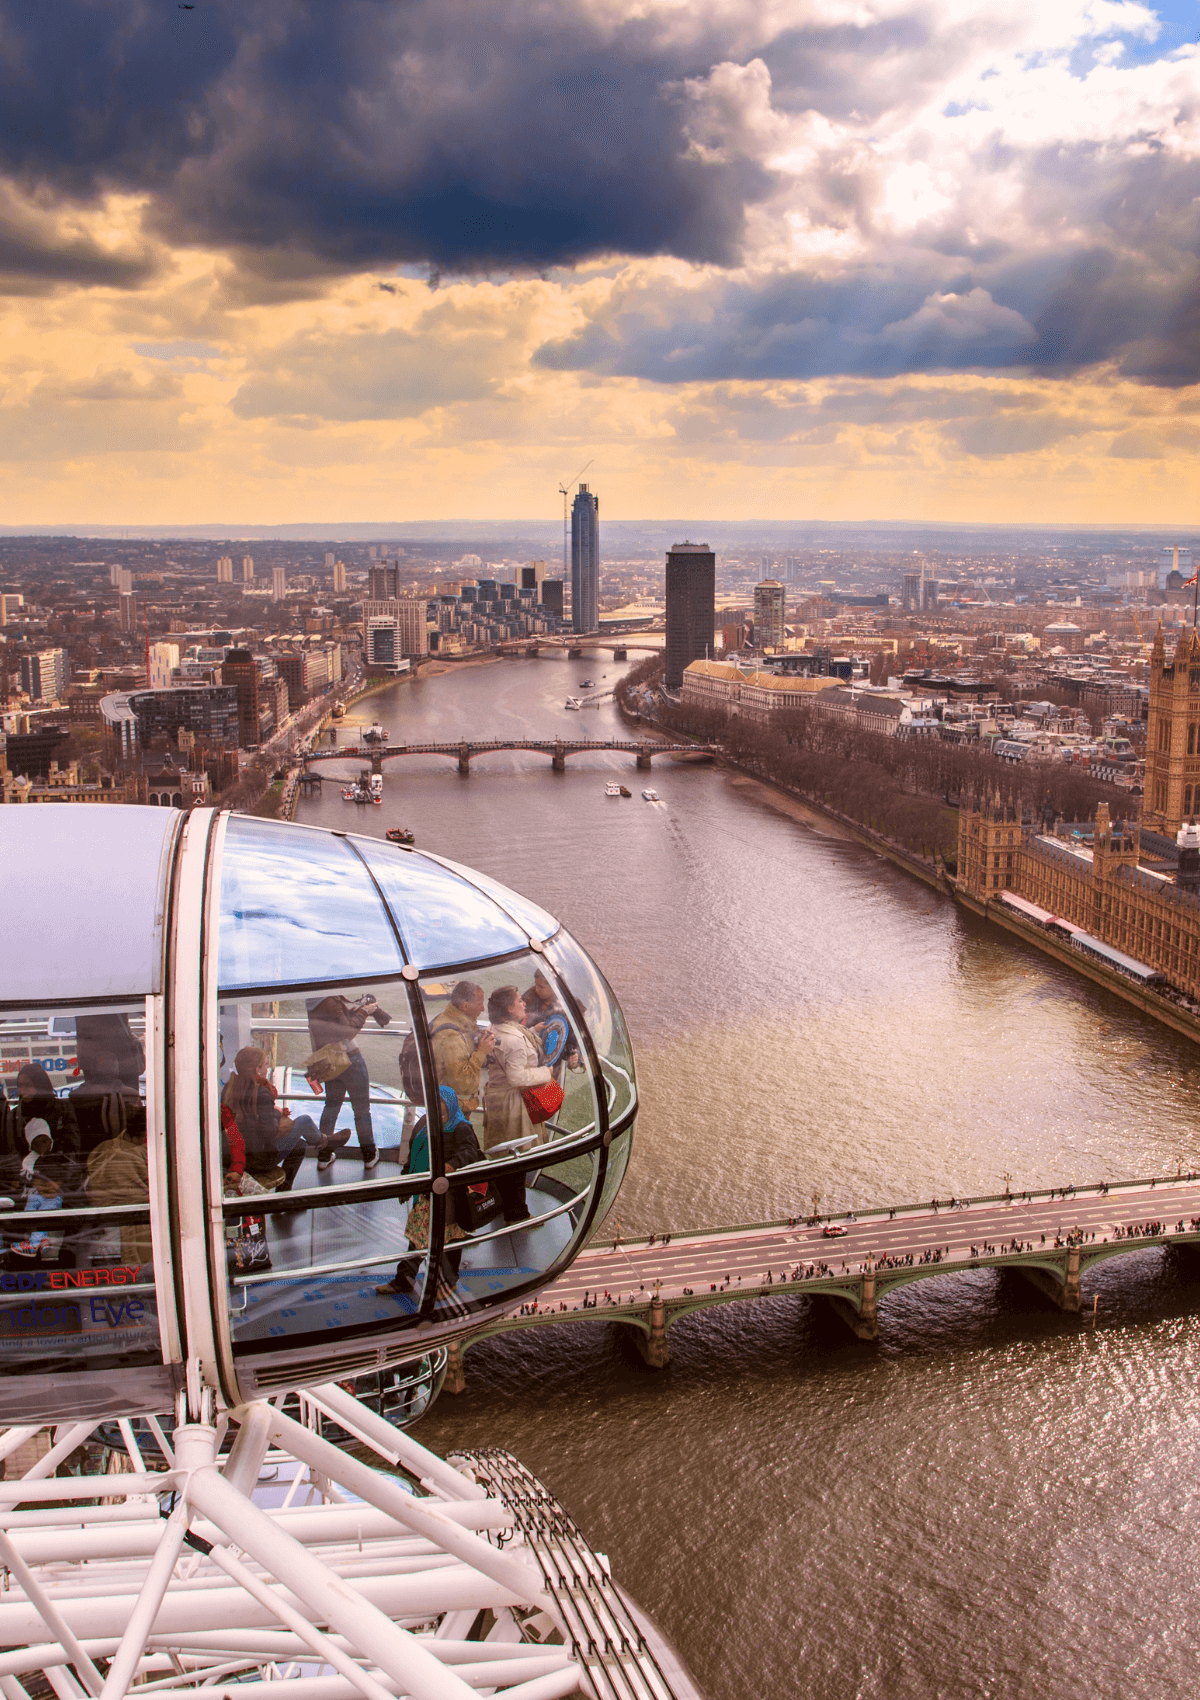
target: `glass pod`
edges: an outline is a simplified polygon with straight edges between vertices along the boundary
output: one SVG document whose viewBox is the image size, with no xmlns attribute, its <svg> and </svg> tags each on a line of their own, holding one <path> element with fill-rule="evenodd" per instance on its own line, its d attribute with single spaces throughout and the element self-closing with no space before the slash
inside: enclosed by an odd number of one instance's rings
<svg viewBox="0 0 1200 1700">
<path fill-rule="evenodd" d="M 190 1374 L 230 1403 L 260 1392 L 384 1368 L 519 1305 L 569 1264 L 624 1173 L 637 1105 L 632 1055 L 621 1012 L 597 967 L 549 914 L 490 880 L 428 853 L 368 838 L 206 811 L 63 808 L 6 812 L 1 824 L 6 885 L 49 887 L 72 924 L 71 951 L 18 947 L 0 981 L 0 1046 L 7 1085 L 0 1144 L 0 1416 L 62 1415 L 159 1407 Z"/>
</svg>

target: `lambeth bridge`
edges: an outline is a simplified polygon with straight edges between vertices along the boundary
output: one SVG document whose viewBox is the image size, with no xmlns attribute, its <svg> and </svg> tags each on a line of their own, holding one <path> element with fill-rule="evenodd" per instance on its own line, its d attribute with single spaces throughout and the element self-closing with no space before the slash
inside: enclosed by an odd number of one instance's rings
<svg viewBox="0 0 1200 1700">
<path fill-rule="evenodd" d="M 456 760 L 460 774 L 470 774 L 470 762 L 476 756 L 500 751 L 527 750 L 550 755 L 554 771 L 564 772 L 568 756 L 596 751 L 618 751 L 633 754 L 638 769 L 651 769 L 653 756 L 680 755 L 711 758 L 719 752 L 716 744 L 681 743 L 677 744 L 647 741 L 564 739 L 506 739 L 397 744 L 367 744 L 325 748 L 306 753 L 304 759 L 306 771 L 313 763 L 354 759 L 370 760 L 375 771 L 382 771 L 382 763 L 402 757 L 429 754 L 444 755 Z"/>
<path fill-rule="evenodd" d="M 1106 1260 L 1162 1247 L 1200 1254 L 1200 1181 L 1191 1175 L 963 1200 L 943 1200 L 847 1215 L 675 1233 L 591 1245 L 529 1305 L 484 1327 L 452 1350 L 446 1388 L 460 1392 L 465 1385 L 462 1353 L 476 1341 L 494 1333 L 587 1320 L 626 1325 L 649 1366 L 662 1369 L 669 1361 L 667 1329 L 677 1318 L 711 1306 L 771 1297 L 802 1296 L 822 1300 L 862 1341 L 878 1339 L 880 1301 L 905 1285 L 980 1270 L 1012 1271 L 1064 1312 L 1079 1313 L 1086 1307 L 1082 1281 L 1087 1272 Z"/>
</svg>

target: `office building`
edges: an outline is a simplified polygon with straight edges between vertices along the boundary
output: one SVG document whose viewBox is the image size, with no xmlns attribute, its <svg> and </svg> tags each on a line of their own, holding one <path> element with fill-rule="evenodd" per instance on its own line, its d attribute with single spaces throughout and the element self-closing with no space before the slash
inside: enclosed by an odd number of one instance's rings
<svg viewBox="0 0 1200 1700">
<path fill-rule="evenodd" d="M 425 599 L 402 598 L 397 603 L 401 648 L 402 655 L 413 658 L 428 655 L 427 603 Z"/>
<path fill-rule="evenodd" d="M 428 655 L 428 604 L 425 598 L 369 598 L 363 604 L 364 657 L 368 664 L 381 668 L 395 667 L 404 657 L 415 659 Z M 373 576 L 378 569 L 372 569 Z"/>
<path fill-rule="evenodd" d="M 131 635 L 137 633 L 139 621 L 138 604 L 136 595 L 131 592 L 122 592 L 119 598 L 119 619 L 120 629 L 122 633 Z"/>
<path fill-rule="evenodd" d="M 252 557 L 248 555 L 242 558 L 242 580 L 244 584 L 253 582 L 255 576 L 254 569 L 254 561 Z"/>
<path fill-rule="evenodd" d="M 0 593 L 0 627 L 6 625 L 10 619 L 16 617 L 24 607 L 24 598 L 22 594 L 16 593 Z"/>
<path fill-rule="evenodd" d="M 6 759 L 11 774 L 45 779 L 71 734 L 66 726 L 40 726 L 34 730 L 6 733 Z"/>
<path fill-rule="evenodd" d="M 332 568 L 335 564 L 336 557 L 333 552 L 326 551 L 324 557 L 324 564 L 326 569 Z"/>
<path fill-rule="evenodd" d="M 564 581 L 560 579 L 544 579 L 541 584 L 541 604 L 549 614 L 561 621 L 564 616 Z"/>
<path fill-rule="evenodd" d="M 905 612 L 919 612 L 921 608 L 922 592 L 922 576 L 918 573 L 906 573 L 903 578 L 902 607 Z"/>
<path fill-rule="evenodd" d="M 346 570 L 345 563 L 339 559 L 332 563 L 332 589 L 334 594 L 345 594 L 347 587 Z"/>
<path fill-rule="evenodd" d="M 783 651 L 786 641 L 786 588 L 776 579 L 767 579 L 756 585 L 754 592 L 754 629 L 756 646 L 763 651 Z"/>
<path fill-rule="evenodd" d="M 284 567 L 274 567 L 272 571 L 272 600 L 280 601 L 286 598 L 286 575 Z"/>
<path fill-rule="evenodd" d="M 20 689 L 34 702 L 54 703 L 64 698 L 68 677 L 68 651 L 60 648 L 50 648 L 21 655 L 19 659 Z"/>
<path fill-rule="evenodd" d="M 130 570 L 122 568 L 118 570 L 118 588 L 121 595 L 133 594 L 133 576 Z"/>
<path fill-rule="evenodd" d="M 240 742 L 244 748 L 265 743 L 287 718 L 289 708 L 287 688 L 271 657 L 253 655 L 244 649 L 232 649 L 227 654 L 221 668 L 222 684 L 234 686 L 238 694 Z"/>
<path fill-rule="evenodd" d="M 240 742 L 240 714 L 238 690 L 233 683 L 111 694 L 101 702 L 102 725 L 110 753 L 118 759 L 126 758 L 136 749 L 149 750 L 155 743 L 194 748 L 198 742 L 212 748 L 235 750 Z"/>
<path fill-rule="evenodd" d="M 323 648 L 283 652 L 274 657 L 279 672 L 288 686 L 289 707 L 295 708 L 306 702 L 314 695 L 326 689 L 331 680 L 329 655 Z"/>
<path fill-rule="evenodd" d="M 593 632 L 599 627 L 599 579 L 600 551 L 598 499 L 588 486 L 580 483 L 573 503 L 571 521 L 572 625 L 575 632 Z"/>
<path fill-rule="evenodd" d="M 119 564 L 112 564 L 108 567 L 110 586 L 119 591 L 121 587 L 121 575 L 123 570 Z"/>
<path fill-rule="evenodd" d="M 166 642 L 157 642 L 148 647 L 148 685 L 151 690 L 161 690 L 169 688 L 172 683 L 175 672 L 180 667 L 180 651 L 177 644 Z"/>
<path fill-rule="evenodd" d="M 369 572 L 367 599 L 374 601 L 396 600 L 399 596 L 398 571 L 398 563 L 384 561 L 378 566 L 372 567 Z"/>
<path fill-rule="evenodd" d="M 715 626 L 715 553 L 706 545 L 686 541 L 674 546 L 666 555 L 666 608 L 665 681 L 669 689 L 681 689 L 685 670 L 691 662 L 703 659 L 712 652 Z"/>
<path fill-rule="evenodd" d="M 224 555 L 217 559 L 217 583 L 233 583 L 233 564 L 232 557 Z"/>
<path fill-rule="evenodd" d="M 395 670 L 402 659 L 398 624 L 392 603 L 364 604 L 363 631 L 363 661 L 368 670 Z M 372 608 L 380 611 L 371 612 Z"/>
</svg>

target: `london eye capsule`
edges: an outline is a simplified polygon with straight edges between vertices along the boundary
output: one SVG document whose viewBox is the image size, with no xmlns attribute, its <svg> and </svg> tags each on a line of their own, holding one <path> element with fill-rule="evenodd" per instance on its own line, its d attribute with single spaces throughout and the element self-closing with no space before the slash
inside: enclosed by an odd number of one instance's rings
<svg viewBox="0 0 1200 1700">
<path fill-rule="evenodd" d="M 578 943 L 536 904 L 444 858 L 370 838 L 212 811 L 66 805 L 2 810 L 0 847 L 7 920 L 0 998 L 0 1421 L 25 1423 L 171 1409 L 181 1391 L 232 1408 L 268 1393 L 350 1377 L 413 1358 L 519 1306 L 564 1269 L 611 1201 L 626 1168 L 637 1107 L 632 1051 L 620 1010 L 601 973 Z"/>
</svg>

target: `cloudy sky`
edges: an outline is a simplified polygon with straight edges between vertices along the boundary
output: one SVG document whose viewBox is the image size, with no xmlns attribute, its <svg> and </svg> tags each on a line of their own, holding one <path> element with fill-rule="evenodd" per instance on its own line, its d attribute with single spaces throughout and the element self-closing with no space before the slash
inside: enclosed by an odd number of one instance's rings
<svg viewBox="0 0 1200 1700">
<path fill-rule="evenodd" d="M 558 484 L 590 459 L 603 517 L 958 519 L 1191 523 L 1200 511 L 1200 4 L 1195 0 L 414 0 L 52 0 L 0 0 L 0 524 L 553 517 Z"/>
</svg>

